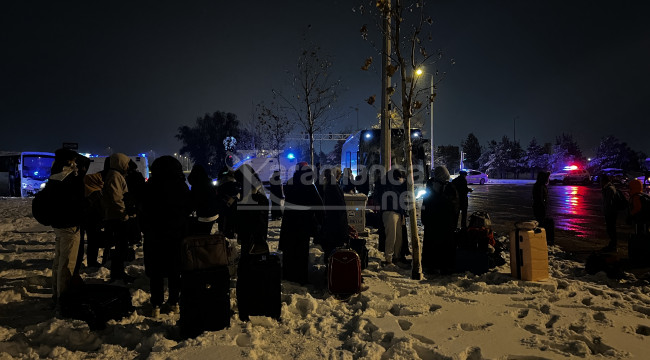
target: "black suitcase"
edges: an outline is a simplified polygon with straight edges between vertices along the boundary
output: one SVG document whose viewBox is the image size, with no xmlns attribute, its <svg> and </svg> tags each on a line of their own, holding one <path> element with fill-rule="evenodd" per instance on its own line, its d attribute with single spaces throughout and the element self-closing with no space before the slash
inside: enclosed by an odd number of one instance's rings
<svg viewBox="0 0 650 360">
<path fill-rule="evenodd" d="M 279 255 L 272 253 L 254 255 L 252 254 L 245 258 L 241 259 L 237 271 L 238 276 L 236 288 L 236 294 L 239 317 L 241 321 L 248 321 L 250 316 L 267 316 L 279 320 L 281 316 L 281 281 L 282 277 L 281 262 Z"/>
<path fill-rule="evenodd" d="M 223 266 L 209 269 L 182 272 L 181 279 L 180 316 L 179 325 L 182 338 L 196 337 L 205 331 L 217 331 L 229 327 L 231 314 L 230 303 L 230 274 L 227 267 Z"/>
<path fill-rule="evenodd" d="M 105 284 L 84 284 L 78 289 L 68 294 L 61 299 L 61 313 L 65 317 L 82 320 L 86 322 L 91 330 L 99 330 L 105 328 L 107 321 L 113 319 L 118 320 L 130 315 L 134 310 L 130 291 L 127 287 Z"/>
</svg>

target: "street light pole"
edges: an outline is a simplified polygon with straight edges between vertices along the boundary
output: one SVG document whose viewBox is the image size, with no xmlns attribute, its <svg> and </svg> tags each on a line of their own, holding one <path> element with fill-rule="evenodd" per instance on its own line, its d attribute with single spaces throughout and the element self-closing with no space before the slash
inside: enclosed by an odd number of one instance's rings
<svg viewBox="0 0 650 360">
<path fill-rule="evenodd" d="M 433 138 L 434 124 L 433 126 L 434 118 L 434 112 L 433 114 L 434 106 L 434 76 L 435 75 L 431 74 L 430 93 L 431 98 L 430 99 L 430 141 L 431 173 L 432 174 L 435 167 L 434 162 L 434 145 Z"/>
</svg>

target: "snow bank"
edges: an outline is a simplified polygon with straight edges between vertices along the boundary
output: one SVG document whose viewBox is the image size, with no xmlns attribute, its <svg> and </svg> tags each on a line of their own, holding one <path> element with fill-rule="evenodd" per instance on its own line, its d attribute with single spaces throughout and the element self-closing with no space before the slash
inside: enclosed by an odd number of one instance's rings
<svg viewBox="0 0 650 360">
<path fill-rule="evenodd" d="M 650 284 L 629 274 L 622 280 L 611 280 L 602 273 L 587 276 L 582 265 L 571 260 L 557 246 L 550 249 L 551 279 L 536 283 L 519 281 L 511 278 L 508 264 L 480 276 L 468 273 L 434 277 L 421 281 L 410 280 L 410 271 L 397 268 L 380 268 L 376 233 L 369 236 L 370 264 L 364 275 L 366 290 L 345 302 L 334 299 L 323 289 L 325 274 L 320 248 L 312 248 L 310 259 L 315 264 L 309 278 L 316 285 L 302 286 L 292 283 L 283 282 L 282 319 L 278 322 L 265 317 L 253 317 L 247 324 L 238 320 L 233 287 L 231 327 L 221 331 L 207 332 L 194 339 L 181 340 L 176 325 L 178 315 L 164 314 L 158 319 L 150 318 L 149 294 L 140 251 L 135 262 L 128 267 L 128 272 L 139 279 L 130 286 L 136 311 L 128 318 L 110 322 L 105 330 L 90 332 L 85 322 L 52 318 L 49 281 L 54 235 L 48 228 L 41 227 L 30 217 L 30 202 L 22 199 L 0 199 L 0 359 L 18 358 L 27 359 L 43 357 L 73 359 L 99 358 L 213 359 L 457 359 L 472 360 L 489 359 L 646 358 L 650 343 Z M 83 272 L 86 282 L 99 282 L 108 279 L 108 269 Z M 280 222 L 271 222 L 269 244 L 276 249 Z"/>
</svg>

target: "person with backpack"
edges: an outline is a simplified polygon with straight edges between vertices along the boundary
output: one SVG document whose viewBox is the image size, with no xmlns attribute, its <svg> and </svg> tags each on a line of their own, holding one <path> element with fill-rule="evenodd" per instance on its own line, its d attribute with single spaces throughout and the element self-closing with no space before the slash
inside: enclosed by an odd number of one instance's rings
<svg viewBox="0 0 650 360">
<path fill-rule="evenodd" d="M 251 253 L 264 252 L 268 251 L 268 247 L 266 242 L 268 233 L 269 202 L 259 177 L 252 167 L 248 164 L 244 164 L 235 171 L 235 178 L 241 191 L 238 197 L 239 201 L 237 205 L 236 218 L 236 225 L 237 239 L 241 246 L 241 258 L 247 258 Z"/>
<path fill-rule="evenodd" d="M 182 240 L 187 234 L 187 220 L 192 210 L 190 190 L 186 185 L 181 163 L 174 157 L 167 155 L 156 159 L 151 166 L 151 177 L 145 185 L 143 201 L 144 255 L 145 274 L 149 277 L 150 285 L 152 312 L 152 316 L 157 317 L 160 313 L 164 298 L 164 279 L 168 280 L 168 294 L 167 306 L 169 311 L 178 313 L 181 287 L 181 246 Z"/>
<path fill-rule="evenodd" d="M 282 221 L 279 244 L 279 250 L 283 251 L 283 269 L 282 274 L 284 279 L 306 285 L 308 281 L 308 266 L 310 239 L 316 235 L 322 223 L 323 211 L 323 205 L 322 200 L 314 183 L 315 173 L 306 162 L 301 162 L 296 165 L 296 170 L 285 186 L 285 209 Z"/>
<path fill-rule="evenodd" d="M 48 192 L 48 197 L 44 204 L 49 215 L 51 225 L 55 234 L 55 253 L 52 271 L 52 283 L 53 297 L 58 311 L 70 291 L 80 242 L 80 227 L 82 222 L 84 201 L 84 189 L 82 179 L 78 176 L 77 161 L 78 153 L 68 149 L 60 149 L 55 152 L 55 158 L 51 170 L 51 175 L 43 192 Z"/>
<path fill-rule="evenodd" d="M 453 185 L 449 182 L 450 174 L 445 166 L 437 166 L 434 170 L 433 177 L 427 181 L 427 193 L 424 197 L 421 212 L 421 217 L 424 228 L 424 233 L 422 257 L 422 266 L 425 273 L 432 273 L 440 271 L 442 273 L 451 273 L 454 269 L 454 263 L 456 248 L 454 233 L 456 229 L 458 205 L 458 195 Z"/>
<path fill-rule="evenodd" d="M 452 183 L 457 191 L 459 200 L 459 215 L 457 212 L 457 219 L 460 214 L 461 222 L 461 229 L 466 230 L 467 228 L 468 194 L 474 190 L 469 188 L 467 182 L 467 172 L 463 170 L 459 172 L 459 175 L 452 182 Z"/>
<path fill-rule="evenodd" d="M 604 174 L 600 178 L 600 183 L 603 202 L 603 210 L 609 242 L 607 246 L 601 250 L 605 252 L 617 252 L 617 232 L 616 228 L 618 215 L 618 191 L 610 180 L 608 175 Z"/>
<path fill-rule="evenodd" d="M 190 231 L 194 234 L 201 234 L 206 235 L 211 233 L 214 223 L 218 220 L 219 214 L 217 191 L 203 166 L 199 164 L 195 164 L 187 178 L 188 182 L 191 186 L 190 193 L 192 205 L 192 211 L 195 213 L 196 217 L 191 218 L 190 225 Z"/>
<path fill-rule="evenodd" d="M 324 206 L 324 213 L 323 224 L 321 228 L 321 245 L 323 249 L 325 262 L 327 265 L 330 254 L 333 250 L 346 244 L 349 242 L 349 234 L 346 207 L 345 199 L 342 189 L 337 185 L 342 173 L 339 167 L 334 168 L 329 168 L 324 170 L 322 182 L 324 196 L 323 200 Z"/>
<path fill-rule="evenodd" d="M 129 157 L 122 153 L 117 153 L 110 156 L 109 164 L 109 169 L 104 180 L 102 202 L 104 213 L 105 229 L 115 247 L 115 251 L 111 251 L 111 264 L 110 281 L 122 280 L 127 283 L 136 280 L 131 276 L 125 273 L 125 264 L 129 243 L 129 222 L 130 216 L 127 211 L 127 207 L 125 201 L 125 194 L 129 191 L 125 177 L 128 171 Z"/>
</svg>

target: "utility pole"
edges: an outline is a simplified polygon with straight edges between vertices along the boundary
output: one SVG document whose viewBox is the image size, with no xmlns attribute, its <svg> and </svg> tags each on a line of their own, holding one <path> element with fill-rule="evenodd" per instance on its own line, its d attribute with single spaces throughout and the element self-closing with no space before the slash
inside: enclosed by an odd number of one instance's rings
<svg viewBox="0 0 650 360">
<path fill-rule="evenodd" d="M 390 35 L 391 37 L 391 20 L 390 9 L 391 5 L 389 0 L 388 9 L 384 12 L 383 27 L 383 41 L 382 70 L 381 117 L 381 142 L 380 155 L 384 169 L 387 171 L 391 168 L 391 128 L 389 111 L 390 101 L 387 93 L 388 89 L 391 85 L 391 79 L 388 75 L 387 69 L 390 64 L 391 44 Z"/>
<path fill-rule="evenodd" d="M 431 98 L 430 99 L 431 103 L 430 116 L 430 142 L 431 172 L 432 175 L 435 167 L 434 162 L 434 144 L 433 140 L 434 126 L 433 124 L 434 118 L 434 76 L 435 75 L 431 74 L 430 93 Z"/>
</svg>

